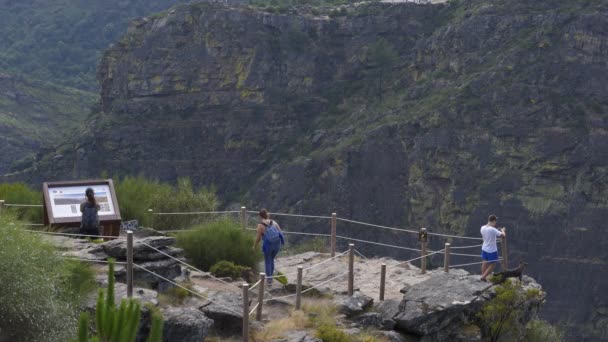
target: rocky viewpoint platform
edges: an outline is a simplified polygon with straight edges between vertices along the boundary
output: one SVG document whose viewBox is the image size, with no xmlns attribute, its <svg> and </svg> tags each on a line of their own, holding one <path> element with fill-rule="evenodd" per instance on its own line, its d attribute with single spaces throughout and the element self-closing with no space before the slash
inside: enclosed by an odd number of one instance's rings
<svg viewBox="0 0 608 342">
<path fill-rule="evenodd" d="M 288 276 L 288 284 L 284 286 L 275 284 L 269 291 L 265 291 L 262 320 L 258 322 L 251 318 L 251 330 L 257 341 L 320 341 L 314 329 L 295 326 L 278 328 L 277 322 L 293 316 L 295 298 L 294 293 L 297 266 L 304 266 L 303 289 L 315 288 L 303 295 L 304 315 L 317 315 L 306 310 L 306 306 L 326 306 L 330 309 L 339 329 L 354 336 L 365 334 L 375 336 L 381 341 L 482 341 L 477 315 L 485 303 L 495 296 L 495 285 L 479 281 L 479 276 L 457 269 L 446 273 L 441 270 L 433 270 L 423 274 L 413 265 L 386 258 L 375 259 L 355 258 L 355 296 L 347 297 L 347 275 L 336 277 L 347 270 L 347 256 L 343 255 L 331 260 L 329 254 L 309 252 L 302 254 L 278 257 L 277 268 Z M 215 278 L 205 272 L 188 269 L 180 261 L 185 261 L 182 250 L 171 246 L 175 240 L 166 236 L 149 236 L 134 239 L 134 262 L 139 265 L 198 294 L 185 297 L 180 301 L 168 301 L 167 297 L 174 285 L 138 268 L 134 268 L 135 287 L 133 296 L 145 303 L 137 341 L 145 339 L 151 325 L 149 311 L 151 306 L 158 307 L 164 316 L 164 341 L 199 341 L 214 337 L 224 341 L 240 340 L 242 325 L 242 279 Z M 47 236 L 50 241 L 61 247 L 63 256 L 94 261 L 99 287 L 107 284 L 107 264 L 102 263 L 112 256 L 120 263 L 126 257 L 126 240 L 122 239 L 97 244 L 89 241 L 58 236 Z M 536 289 L 540 295 L 525 301 L 525 322 L 534 317 L 544 302 L 545 296 L 541 286 L 530 277 L 524 276 L 521 291 Z M 126 296 L 125 271 L 123 265 L 117 264 L 115 269 L 117 301 Z M 385 301 L 378 301 L 381 263 L 387 264 Z M 94 311 L 96 294 L 92 294 L 84 309 Z M 258 302 L 257 289 L 250 292 L 250 309 Z M 145 245 L 153 246 L 164 253 L 153 250 Z"/>
</svg>

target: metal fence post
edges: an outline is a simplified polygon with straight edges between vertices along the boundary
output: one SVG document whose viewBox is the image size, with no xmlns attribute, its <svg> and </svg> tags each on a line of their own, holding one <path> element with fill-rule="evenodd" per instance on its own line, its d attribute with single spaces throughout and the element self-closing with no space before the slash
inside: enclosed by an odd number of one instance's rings
<svg viewBox="0 0 608 342">
<path fill-rule="evenodd" d="M 336 231 L 337 219 L 337 215 L 336 213 L 332 213 L 331 222 L 331 238 L 330 242 L 331 246 L 331 257 L 335 257 L 336 247 Z"/>
<path fill-rule="evenodd" d="M 260 282 L 258 292 L 258 305 L 256 311 L 256 320 L 261 322 L 262 318 L 262 308 L 264 296 L 264 290 L 266 278 L 265 272 L 264 274 L 263 272 L 259 274 L 260 278 Z"/>
<path fill-rule="evenodd" d="M 386 264 L 382 262 L 381 267 L 380 287 L 379 299 L 380 301 L 384 301 L 385 289 L 386 268 Z"/>
<path fill-rule="evenodd" d="M 449 264 L 450 252 L 450 248 L 451 244 L 449 243 L 445 243 L 444 252 L 444 272 L 449 272 Z"/>
<path fill-rule="evenodd" d="M 243 308 L 242 331 L 242 338 L 243 342 L 248 342 L 249 332 L 249 295 L 248 297 L 249 291 L 249 284 L 247 283 L 242 284 L 243 290 L 242 296 L 243 298 Z"/>
<path fill-rule="evenodd" d="M 354 247 L 355 245 L 351 243 L 350 245 L 349 243 L 349 253 L 348 284 L 348 296 L 353 296 L 354 288 Z"/>
<path fill-rule="evenodd" d="M 301 301 L 302 281 L 303 266 L 298 266 L 297 269 L 297 276 L 296 295 L 296 310 L 300 310 L 301 306 Z"/>
<path fill-rule="evenodd" d="M 245 230 L 246 228 L 246 208 L 245 206 L 241 206 L 240 218 L 241 220 L 242 229 Z"/>
<path fill-rule="evenodd" d="M 127 233 L 127 297 L 132 299 L 133 293 L 133 233 L 130 229 Z"/>
</svg>

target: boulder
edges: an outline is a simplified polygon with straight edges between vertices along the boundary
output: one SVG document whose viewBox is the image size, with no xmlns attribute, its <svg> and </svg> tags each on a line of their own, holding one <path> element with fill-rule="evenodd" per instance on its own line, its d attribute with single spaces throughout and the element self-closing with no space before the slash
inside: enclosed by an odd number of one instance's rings
<svg viewBox="0 0 608 342">
<path fill-rule="evenodd" d="M 437 274 L 422 282 L 412 286 L 408 289 L 398 308 L 399 312 L 392 317 L 396 323 L 396 329 L 416 335 L 432 335 L 451 336 L 453 332 L 459 331 L 462 326 L 477 321 L 476 315 L 481 309 L 484 303 L 495 296 L 494 288 L 492 284 L 480 281 L 478 275 L 467 275 L 447 273 Z M 524 282 L 524 289 L 539 286 L 529 277 Z M 386 313 L 390 315 L 395 308 L 387 303 Z"/>
<path fill-rule="evenodd" d="M 160 250 L 165 253 L 175 257 L 179 257 L 183 254 L 183 250 L 178 248 L 168 247 L 175 243 L 175 238 L 163 236 L 153 236 L 140 239 L 133 240 L 133 257 L 135 261 L 144 261 L 157 260 L 166 258 L 168 257 L 149 247 L 150 246 Z M 127 249 L 125 239 L 117 239 L 101 244 L 105 254 L 118 260 L 126 260 Z"/>
<path fill-rule="evenodd" d="M 204 341 L 214 324 L 214 321 L 204 315 L 201 311 L 194 308 L 185 307 L 183 308 L 170 308 L 162 310 L 164 320 L 163 333 L 163 341 L 170 342 L 195 342 Z"/>
<path fill-rule="evenodd" d="M 205 315 L 214 321 L 214 330 L 219 334 L 223 336 L 237 335 L 241 333 L 243 316 L 242 295 L 239 293 L 230 293 L 210 292 L 207 297 L 211 300 L 204 304 L 199 308 Z"/>
<path fill-rule="evenodd" d="M 380 313 L 374 312 L 366 312 L 354 318 L 354 322 L 364 327 L 376 328 L 383 330 L 392 330 L 396 324 L 393 319 L 385 319 Z"/>
<path fill-rule="evenodd" d="M 167 279 L 171 280 L 181 275 L 181 265 L 176 260 L 170 259 L 165 259 L 167 260 L 152 261 L 137 263 L 142 267 L 152 272 Z M 153 288 L 158 288 L 160 283 L 166 283 L 164 280 L 139 267 L 135 266 L 133 268 L 133 273 L 134 281 L 147 283 Z M 116 282 L 126 282 L 126 267 L 117 267 L 115 272 Z"/>
<path fill-rule="evenodd" d="M 337 301 L 337 308 L 338 312 L 342 313 L 349 317 L 352 317 L 360 314 L 364 312 L 367 308 L 371 306 L 373 302 L 372 298 L 363 294 L 359 292 L 355 292 L 352 297 L 343 297 Z"/>
<path fill-rule="evenodd" d="M 298 331 L 291 331 L 287 332 L 287 337 L 285 338 L 275 340 L 275 342 L 322 342 L 322 340 L 314 336 L 311 336 L 311 332 L 307 331 L 302 331 L 296 330 Z"/>
</svg>

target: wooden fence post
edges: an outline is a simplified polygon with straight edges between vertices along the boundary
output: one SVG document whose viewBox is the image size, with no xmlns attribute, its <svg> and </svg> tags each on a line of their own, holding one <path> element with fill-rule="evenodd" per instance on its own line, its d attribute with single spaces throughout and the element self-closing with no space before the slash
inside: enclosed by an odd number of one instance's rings
<svg viewBox="0 0 608 342">
<path fill-rule="evenodd" d="M 130 229 L 127 233 L 127 297 L 132 299 L 133 293 L 133 233 Z"/>
<path fill-rule="evenodd" d="M 241 220 L 242 229 L 245 230 L 246 228 L 246 208 L 245 206 L 241 206 L 240 218 Z"/>
<path fill-rule="evenodd" d="M 153 209 L 149 208 L 148 211 L 149 216 L 150 214 L 150 228 L 153 229 L 154 229 L 154 213 Z"/>
<path fill-rule="evenodd" d="M 444 252 L 444 272 L 449 272 L 449 268 L 450 248 L 451 244 L 449 243 L 445 243 Z"/>
<path fill-rule="evenodd" d="M 243 309 L 242 330 L 242 338 L 243 342 L 248 342 L 249 332 L 249 284 L 247 283 L 242 284 L 243 290 L 242 296 L 243 298 Z"/>
<path fill-rule="evenodd" d="M 508 268 L 508 252 L 507 245 L 506 228 L 505 230 L 505 236 L 502 237 L 502 244 L 501 248 L 502 256 L 503 261 L 502 259 L 501 265 L 502 271 L 506 271 Z"/>
<path fill-rule="evenodd" d="M 5 200 L 0 200 L 0 215 L 1 215 L 4 209 Z"/>
<path fill-rule="evenodd" d="M 337 219 L 337 215 L 336 213 L 332 213 L 331 222 L 331 237 L 330 241 L 331 247 L 331 257 L 335 257 L 336 247 L 336 231 Z"/>
<path fill-rule="evenodd" d="M 300 310 L 301 306 L 301 300 L 302 280 L 303 267 L 298 265 L 297 269 L 297 277 L 296 296 L 296 310 Z"/>
<path fill-rule="evenodd" d="M 348 284 L 348 296 L 353 296 L 354 288 L 354 247 L 355 245 L 351 243 L 350 245 L 349 243 L 349 253 Z"/>
<path fill-rule="evenodd" d="M 380 301 L 384 301 L 385 288 L 386 268 L 386 264 L 382 262 L 381 267 L 380 287 L 379 299 Z"/>
<path fill-rule="evenodd" d="M 265 273 L 260 273 L 260 282 L 258 292 L 258 304 L 256 312 L 256 320 L 261 322 L 262 318 L 262 308 L 264 296 L 264 289 L 265 285 L 266 277 Z"/>
<path fill-rule="evenodd" d="M 421 273 L 424 274 L 426 273 L 426 258 L 427 252 L 426 254 L 427 242 L 427 229 L 425 228 L 421 228 L 420 231 L 421 252 Z"/>
</svg>

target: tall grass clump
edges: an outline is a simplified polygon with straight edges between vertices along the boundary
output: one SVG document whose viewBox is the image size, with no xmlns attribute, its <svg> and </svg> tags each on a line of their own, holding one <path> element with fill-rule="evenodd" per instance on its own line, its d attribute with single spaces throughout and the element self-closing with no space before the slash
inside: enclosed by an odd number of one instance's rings
<svg viewBox="0 0 608 342">
<path fill-rule="evenodd" d="M 41 205 L 43 200 L 42 193 L 43 192 L 34 190 L 24 183 L 19 182 L 15 183 L 4 183 L 0 184 L 0 200 L 5 200 L 6 203 L 19 204 L 34 204 Z M 15 214 L 17 219 L 19 219 L 33 223 L 42 223 L 43 217 L 43 210 L 39 207 L 7 207 L 6 210 Z"/>
<path fill-rule="evenodd" d="M 3 212 L 0 219 L 0 335 L 8 341 L 65 341 L 76 332 L 78 306 L 80 301 L 92 288 L 92 273 L 87 266 L 69 262 L 59 257 L 55 247 L 46 242 L 38 235 L 24 231 L 23 222 L 17 221 L 14 214 Z"/>
<path fill-rule="evenodd" d="M 121 213 L 123 219 L 128 220 L 137 219 L 142 225 L 161 230 L 187 228 L 208 218 L 198 215 L 154 215 L 154 213 L 165 212 L 212 211 L 218 207 L 218 201 L 214 191 L 203 187 L 195 188 L 189 178 L 179 178 L 176 186 L 147 179 L 142 176 L 132 177 L 128 176 L 116 182 L 115 187 Z M 147 210 L 153 208 L 153 213 Z"/>
<path fill-rule="evenodd" d="M 177 245 L 184 249 L 186 257 L 197 267 L 207 271 L 216 263 L 223 260 L 232 262 L 237 265 L 248 267 L 252 269 L 256 269 L 257 263 L 262 257 L 261 251 L 252 249 L 255 237 L 251 232 L 242 230 L 237 222 L 227 219 L 206 223 L 196 226 L 194 230 L 180 233 L 177 236 Z"/>
</svg>

